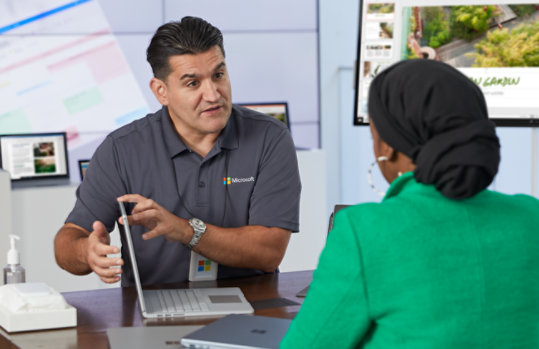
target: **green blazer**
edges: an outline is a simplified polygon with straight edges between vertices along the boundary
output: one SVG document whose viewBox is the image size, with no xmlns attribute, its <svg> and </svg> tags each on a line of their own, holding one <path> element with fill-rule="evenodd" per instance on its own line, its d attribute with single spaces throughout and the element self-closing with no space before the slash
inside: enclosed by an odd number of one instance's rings
<svg viewBox="0 0 539 349">
<path fill-rule="evenodd" d="M 456 348 L 539 348 L 539 200 L 525 195 L 510 196 L 486 190 L 469 199 L 457 201 L 445 198 L 433 186 L 417 183 L 410 172 L 394 180 L 381 203 L 366 203 L 344 209 L 337 214 L 307 296 L 302 307 L 281 344 L 281 348 Z"/>
</svg>

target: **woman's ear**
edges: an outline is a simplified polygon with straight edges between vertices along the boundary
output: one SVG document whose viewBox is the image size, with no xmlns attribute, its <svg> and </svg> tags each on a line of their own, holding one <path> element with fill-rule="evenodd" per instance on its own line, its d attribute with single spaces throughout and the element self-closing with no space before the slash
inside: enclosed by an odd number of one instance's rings
<svg viewBox="0 0 539 349">
<path fill-rule="evenodd" d="M 155 77 L 151 79 L 150 83 L 150 87 L 154 95 L 161 105 L 168 106 L 168 102 L 167 87 L 165 82 Z"/>
<path fill-rule="evenodd" d="M 397 151 L 392 147 L 384 141 L 380 139 L 380 145 L 379 143 L 380 151 L 380 155 L 383 156 L 387 157 L 388 161 L 396 161 L 398 156 L 397 155 Z"/>
</svg>

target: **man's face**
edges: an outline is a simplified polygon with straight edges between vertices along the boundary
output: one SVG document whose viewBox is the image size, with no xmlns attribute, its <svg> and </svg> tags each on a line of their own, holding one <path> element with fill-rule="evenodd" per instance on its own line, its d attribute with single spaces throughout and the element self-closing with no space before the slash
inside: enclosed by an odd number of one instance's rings
<svg viewBox="0 0 539 349">
<path fill-rule="evenodd" d="M 225 126 L 230 115 L 232 106 L 231 99 L 231 86 L 223 54 L 217 45 L 205 52 L 197 54 L 187 54 L 172 56 L 169 60 L 171 71 L 164 82 L 154 78 L 151 83 L 152 90 L 160 102 L 168 107 L 169 112 L 177 131 L 183 136 L 204 136 L 210 134 L 218 134 Z"/>
</svg>

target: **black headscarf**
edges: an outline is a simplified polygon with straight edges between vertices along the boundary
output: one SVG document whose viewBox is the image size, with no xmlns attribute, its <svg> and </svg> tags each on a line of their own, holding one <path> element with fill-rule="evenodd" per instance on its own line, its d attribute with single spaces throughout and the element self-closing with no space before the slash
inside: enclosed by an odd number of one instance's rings
<svg viewBox="0 0 539 349">
<path fill-rule="evenodd" d="M 368 106 L 370 116 L 381 138 L 396 150 L 410 157 L 416 166 L 414 176 L 418 182 L 434 185 L 446 198 L 461 199 L 471 197 L 486 188 L 492 181 L 497 172 L 500 159 L 499 143 L 494 124 L 488 120 L 488 113 L 484 97 L 478 86 L 452 66 L 437 61 L 422 59 L 415 59 L 396 63 L 379 73 L 370 86 Z"/>
</svg>

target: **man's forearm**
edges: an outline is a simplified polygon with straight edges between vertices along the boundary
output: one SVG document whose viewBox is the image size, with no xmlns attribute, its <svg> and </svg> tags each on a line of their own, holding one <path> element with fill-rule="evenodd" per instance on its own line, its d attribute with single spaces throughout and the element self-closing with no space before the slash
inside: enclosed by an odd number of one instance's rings
<svg viewBox="0 0 539 349">
<path fill-rule="evenodd" d="M 204 234 L 199 243 L 193 250 L 221 264 L 233 267 L 246 268 L 254 268 L 270 272 L 276 269 L 282 260 L 286 251 L 291 233 L 284 229 L 259 226 L 248 226 L 236 228 L 223 228 L 207 224 L 207 232 Z"/>
<path fill-rule="evenodd" d="M 92 271 L 88 264 L 86 256 L 87 252 L 88 234 L 81 228 L 70 224 L 66 224 L 60 229 L 55 238 L 54 243 L 55 256 L 57 264 L 63 269 L 76 275 L 84 275 L 88 274 Z"/>
</svg>

